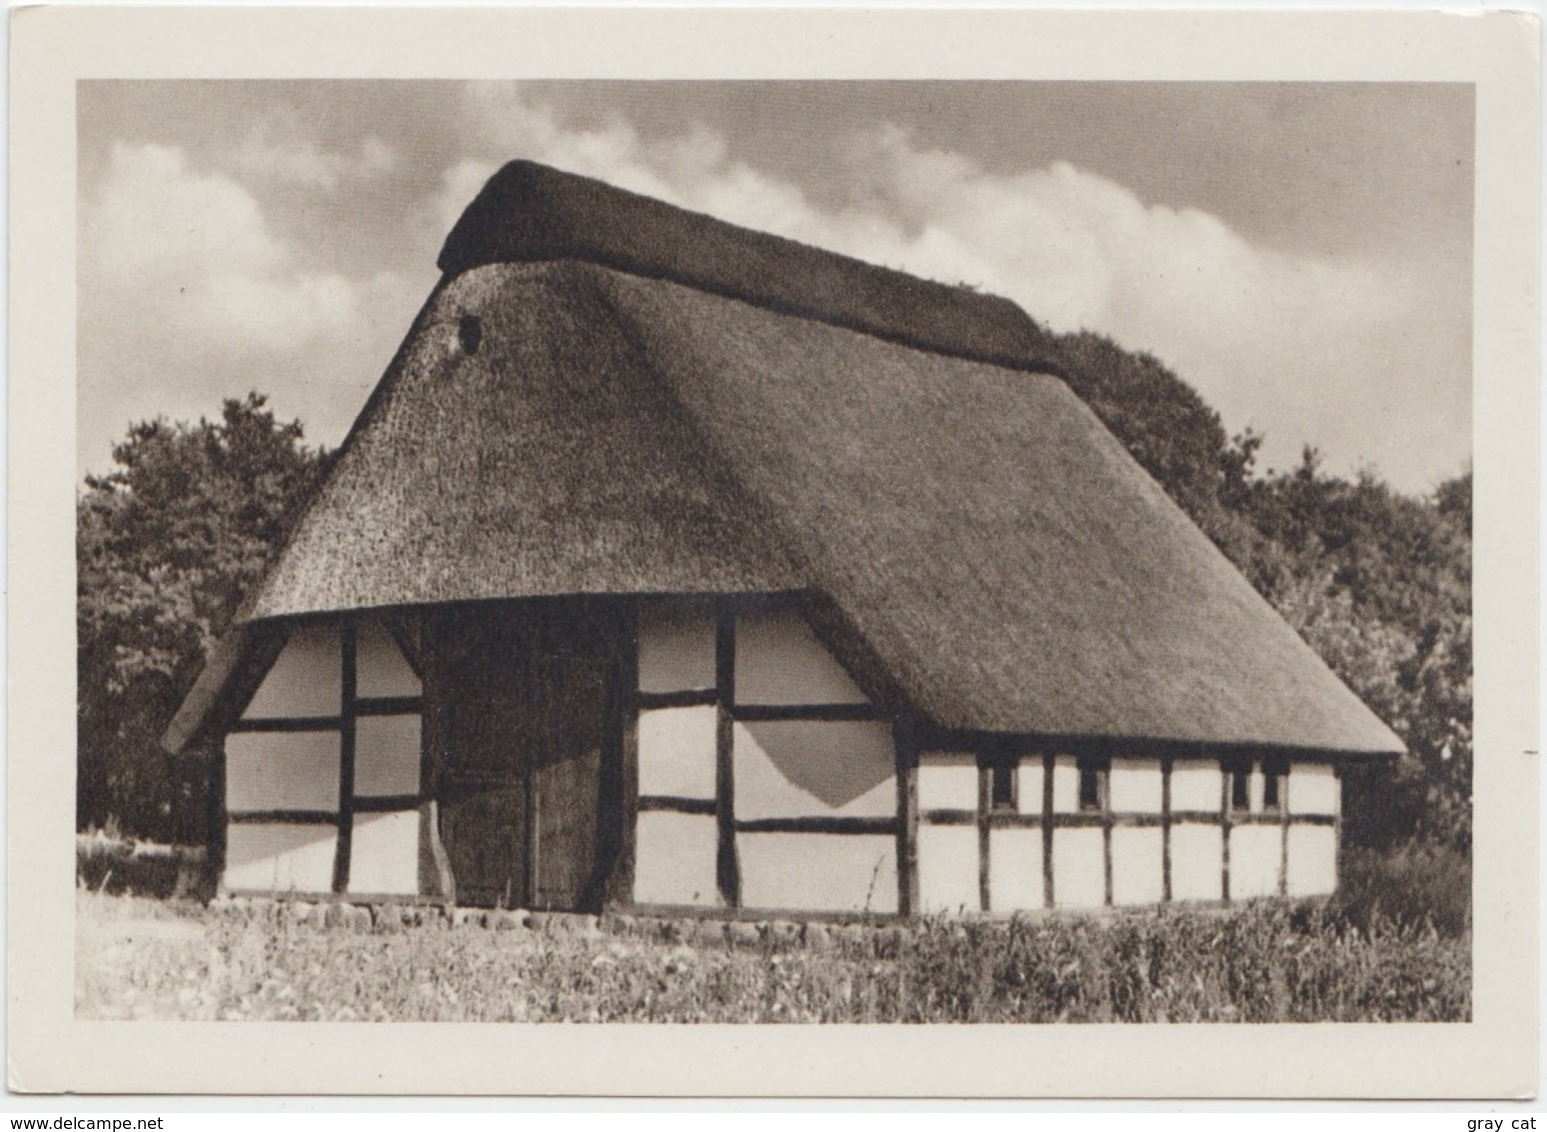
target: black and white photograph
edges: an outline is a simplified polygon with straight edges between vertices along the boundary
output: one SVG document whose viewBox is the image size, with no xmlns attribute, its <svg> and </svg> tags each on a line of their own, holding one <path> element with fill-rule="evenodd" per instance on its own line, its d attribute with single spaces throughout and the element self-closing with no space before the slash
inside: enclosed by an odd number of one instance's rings
<svg viewBox="0 0 1547 1132">
<path fill-rule="evenodd" d="M 778 1024 L 865 1040 L 853 1024 L 1099 1034 L 1187 1023 L 1186 1035 L 1338 1022 L 1359 1035 L 1468 1033 L 1477 1016 L 1476 804 L 1474 750 L 1474 489 L 1481 113 L 1478 83 L 1454 79 L 548 77 L 81 77 L 73 85 L 74 890 L 57 904 L 71 925 L 70 1013 L 75 1023 L 358 1023 L 387 1036 L 401 1023 Z"/>
</svg>

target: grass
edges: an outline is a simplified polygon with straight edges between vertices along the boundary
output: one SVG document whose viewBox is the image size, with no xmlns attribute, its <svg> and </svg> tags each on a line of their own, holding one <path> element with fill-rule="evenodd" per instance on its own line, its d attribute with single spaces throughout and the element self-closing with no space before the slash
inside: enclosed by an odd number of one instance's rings
<svg viewBox="0 0 1547 1132">
<path fill-rule="evenodd" d="M 1379 922 L 1364 930 L 1319 910 L 1266 902 L 1223 913 L 1169 909 L 1096 918 L 1004 923 L 927 921 L 907 930 L 884 930 L 819 950 L 776 937 L 736 946 L 724 940 L 687 944 L 601 933 L 590 936 L 427 926 L 380 934 L 327 930 L 286 917 L 211 913 L 198 904 L 117 896 L 81 889 L 77 906 L 77 1014 L 82 1017 L 222 1020 L 716 1022 L 1117 1022 L 1458 1021 L 1470 1016 L 1470 939 Z"/>
<path fill-rule="evenodd" d="M 161 897 L 181 897 L 208 894 L 207 870 L 203 867 L 204 851 L 199 848 L 136 841 L 124 837 L 111 819 L 105 828 L 91 827 L 76 836 L 77 882 L 93 891 Z"/>
<path fill-rule="evenodd" d="M 1368 931 L 1372 925 L 1393 924 L 1406 928 L 1434 927 L 1440 934 L 1454 938 L 1471 934 L 1471 858 L 1449 846 L 1415 841 L 1383 851 L 1352 847 L 1345 851 L 1339 865 L 1341 882 L 1331 910 L 1336 919 Z"/>
</svg>

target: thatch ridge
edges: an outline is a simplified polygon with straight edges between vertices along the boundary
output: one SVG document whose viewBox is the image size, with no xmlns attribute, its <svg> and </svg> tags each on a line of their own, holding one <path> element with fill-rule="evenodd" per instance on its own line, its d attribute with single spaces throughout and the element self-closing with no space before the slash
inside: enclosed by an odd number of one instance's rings
<svg viewBox="0 0 1547 1132">
<path fill-rule="evenodd" d="M 786 314 L 814 319 L 918 348 L 1030 371 L 1061 373 L 1058 350 L 1045 332 L 1010 300 L 923 279 L 769 234 L 747 229 L 594 180 L 527 161 L 513 161 L 497 172 L 463 213 L 444 244 L 437 264 L 449 276 L 492 263 L 580 260 L 648 278 L 668 280 Z"/>
<path fill-rule="evenodd" d="M 473 268 L 442 287 L 361 420 L 327 484 L 249 609 L 263 619 L 358 608 L 570 593 L 814 591 L 936 731 L 1102 738 L 1352 753 L 1395 752 L 1401 745 L 1246 582 L 1060 380 L 928 353 L 689 288 L 576 262 Z M 463 318 L 480 319 L 480 348 L 471 354 L 457 334 Z"/>
</svg>

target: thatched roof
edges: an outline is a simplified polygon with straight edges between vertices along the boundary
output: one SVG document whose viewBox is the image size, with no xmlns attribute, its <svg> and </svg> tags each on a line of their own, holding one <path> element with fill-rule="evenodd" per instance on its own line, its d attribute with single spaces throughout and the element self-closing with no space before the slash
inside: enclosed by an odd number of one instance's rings
<svg viewBox="0 0 1547 1132">
<path fill-rule="evenodd" d="M 749 230 L 590 179 L 525 161 L 504 165 L 466 209 L 446 241 L 437 264 L 449 277 L 481 265 L 574 259 L 611 267 L 639 276 L 669 280 L 780 312 L 812 318 L 924 349 L 1015 367 L 1058 373 L 1057 351 L 1043 330 L 1018 306 L 1003 298 L 922 279 L 761 232 Z"/>
<path fill-rule="evenodd" d="M 1401 745 L 1278 616 L 1058 378 L 950 357 L 654 278 L 571 261 L 477 266 L 447 280 L 432 298 L 246 616 L 258 620 L 348 609 L 564 593 L 810 591 L 903 696 L 939 731 L 1298 748 L 1347 753 L 1395 752 Z"/>
</svg>

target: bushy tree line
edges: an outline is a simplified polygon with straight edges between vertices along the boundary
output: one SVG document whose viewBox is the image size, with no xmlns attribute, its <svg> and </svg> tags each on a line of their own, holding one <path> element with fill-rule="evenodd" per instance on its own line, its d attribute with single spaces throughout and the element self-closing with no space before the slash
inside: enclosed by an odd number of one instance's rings
<svg viewBox="0 0 1547 1132">
<path fill-rule="evenodd" d="M 317 481 L 325 460 L 322 450 L 305 447 L 299 422 L 278 423 L 261 396 L 225 401 L 220 418 L 189 424 L 159 419 L 134 425 L 114 451 L 114 468 L 108 475 L 88 477 L 77 499 L 78 687 L 77 823 L 82 827 L 115 821 L 129 833 L 165 840 L 198 842 L 203 836 L 204 763 L 201 758 L 172 759 L 159 748 L 159 739 L 208 653 L 269 561 L 299 503 Z"/>
<path fill-rule="evenodd" d="M 1384 850 L 1416 838 L 1466 853 L 1470 850 L 1472 757 L 1471 472 L 1447 481 L 1426 498 L 1414 498 L 1394 491 L 1370 471 L 1348 479 L 1325 472 L 1315 451 L 1307 448 L 1298 467 L 1265 473 L 1256 466 L 1262 438 L 1251 432 L 1230 438 L 1217 415 L 1194 391 L 1152 356 L 1125 351 L 1105 337 L 1085 332 L 1061 338 L 1071 384 L 1143 465 L 1349 686 L 1404 740 L 1409 753 L 1398 762 L 1350 773 L 1346 835 L 1352 844 Z"/>
</svg>

